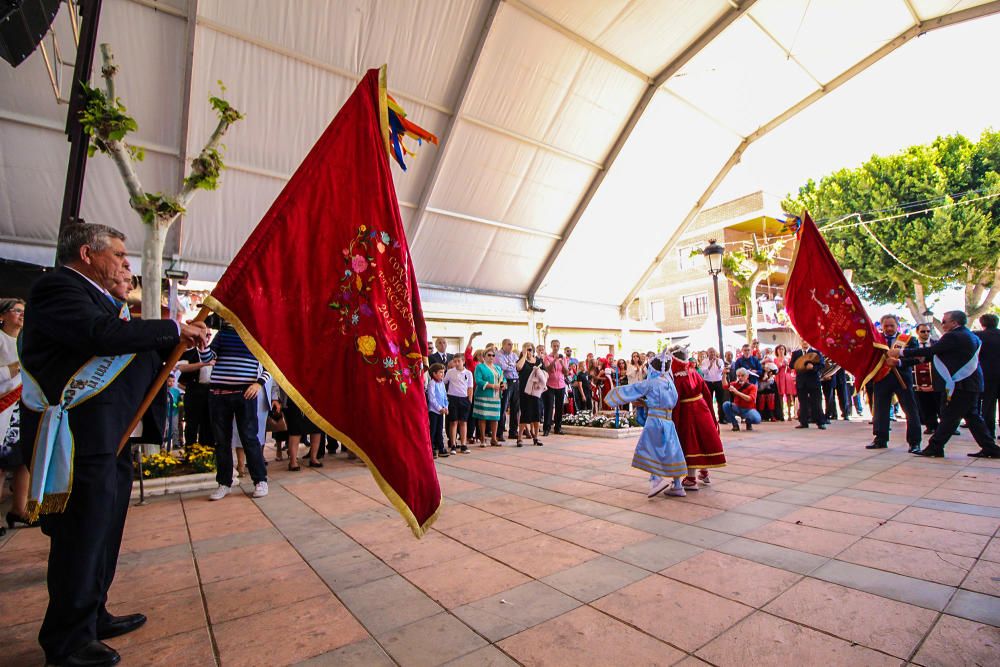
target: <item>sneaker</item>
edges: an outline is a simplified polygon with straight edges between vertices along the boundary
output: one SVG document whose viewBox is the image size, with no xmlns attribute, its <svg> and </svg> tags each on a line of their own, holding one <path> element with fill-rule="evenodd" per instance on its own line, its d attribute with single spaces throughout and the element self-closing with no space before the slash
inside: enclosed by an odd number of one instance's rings
<svg viewBox="0 0 1000 667">
<path fill-rule="evenodd" d="M 465 445 L 462 445 L 459 451 L 460 451 L 461 454 L 469 454 L 470 452 L 469 448 Z"/>
<path fill-rule="evenodd" d="M 657 480 L 650 480 L 650 488 L 647 497 L 652 498 L 663 491 L 673 483 L 672 478 L 661 478 Z"/>
<path fill-rule="evenodd" d="M 671 487 L 664 492 L 664 495 L 668 496 L 679 497 L 686 497 L 686 493 L 684 488 Z"/>
<path fill-rule="evenodd" d="M 256 482 L 255 488 L 253 494 L 253 498 L 260 498 L 264 497 L 268 495 L 268 484 L 266 481 Z"/>
<path fill-rule="evenodd" d="M 230 487 L 219 485 L 217 489 L 209 496 L 209 500 L 213 501 L 217 501 L 222 499 L 229 494 L 231 490 Z"/>
<path fill-rule="evenodd" d="M 446 458 L 450 456 L 448 450 L 442 450 L 439 455 L 442 458 Z"/>
</svg>

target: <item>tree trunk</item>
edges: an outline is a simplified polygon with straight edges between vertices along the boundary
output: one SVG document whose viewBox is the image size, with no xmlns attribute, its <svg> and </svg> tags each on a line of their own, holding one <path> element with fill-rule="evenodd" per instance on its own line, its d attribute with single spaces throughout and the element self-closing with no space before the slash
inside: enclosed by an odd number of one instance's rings
<svg viewBox="0 0 1000 667">
<path fill-rule="evenodd" d="M 161 282 L 163 274 L 163 251 L 168 230 L 170 225 L 177 216 L 169 219 L 156 218 L 151 224 L 147 225 L 142 254 L 142 318 L 148 320 L 161 319 L 161 301 L 162 297 Z"/>
<path fill-rule="evenodd" d="M 996 272 L 992 285 L 980 285 L 977 291 L 979 295 L 986 291 L 985 297 L 980 296 L 981 301 L 979 300 L 965 303 L 965 310 L 970 320 L 975 319 L 991 310 L 994 301 L 1000 292 L 1000 272 Z"/>
</svg>

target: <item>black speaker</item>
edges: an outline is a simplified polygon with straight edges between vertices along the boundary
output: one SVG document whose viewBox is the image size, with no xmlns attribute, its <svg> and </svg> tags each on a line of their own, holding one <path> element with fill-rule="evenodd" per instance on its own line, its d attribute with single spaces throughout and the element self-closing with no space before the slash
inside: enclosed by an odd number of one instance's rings
<svg viewBox="0 0 1000 667">
<path fill-rule="evenodd" d="M 48 31 L 59 9 L 62 0 L 0 0 L 0 57 L 16 67 L 32 53 Z"/>
</svg>

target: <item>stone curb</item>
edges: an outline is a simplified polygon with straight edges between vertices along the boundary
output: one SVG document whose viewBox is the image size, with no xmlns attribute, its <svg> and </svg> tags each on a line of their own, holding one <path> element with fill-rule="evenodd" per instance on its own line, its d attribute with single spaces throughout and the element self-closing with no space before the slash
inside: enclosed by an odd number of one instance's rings
<svg viewBox="0 0 1000 667">
<path fill-rule="evenodd" d="M 167 477 L 143 480 L 144 489 L 146 497 L 189 492 L 210 489 L 217 485 L 215 472 L 211 472 L 171 477 Z M 130 498 L 138 500 L 140 493 L 138 480 L 134 481 Z"/>
<path fill-rule="evenodd" d="M 623 439 L 633 437 L 638 437 L 642 431 L 642 427 L 632 427 L 621 429 L 613 429 L 594 427 L 573 426 L 564 424 L 561 428 L 564 434 L 588 437 L 611 439 Z"/>
</svg>

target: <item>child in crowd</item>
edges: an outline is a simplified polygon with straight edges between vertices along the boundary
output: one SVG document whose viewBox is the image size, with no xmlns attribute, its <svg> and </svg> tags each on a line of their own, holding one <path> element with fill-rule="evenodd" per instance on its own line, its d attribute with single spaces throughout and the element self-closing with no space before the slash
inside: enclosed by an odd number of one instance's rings
<svg viewBox="0 0 1000 667">
<path fill-rule="evenodd" d="M 776 378 L 777 366 L 772 362 L 764 363 L 764 373 L 761 377 L 758 383 L 757 404 L 757 410 L 760 412 L 762 421 L 767 422 L 776 422 L 777 385 Z"/>
<path fill-rule="evenodd" d="M 444 380 L 447 392 L 448 412 L 452 419 L 449 428 L 449 440 L 451 444 L 451 453 L 456 453 L 455 444 L 460 444 L 460 452 L 464 454 L 470 453 L 467 444 L 467 424 L 471 411 L 473 394 L 474 380 L 472 373 L 465 369 L 465 359 L 460 355 L 456 355 L 452 362 L 452 368 L 445 373 Z"/>
<path fill-rule="evenodd" d="M 445 372 L 445 366 L 439 363 L 431 364 L 429 371 L 430 380 L 427 384 L 426 393 L 428 408 L 430 433 L 433 453 L 434 458 L 440 457 L 448 457 L 449 453 L 444 444 L 443 434 L 444 426 L 444 418 L 448 413 L 448 400 L 447 389 L 444 382 Z"/>
<path fill-rule="evenodd" d="M 172 373 L 167 379 L 167 387 L 166 394 L 167 408 L 165 430 L 163 441 L 165 451 L 171 451 L 175 445 L 180 446 L 179 425 L 179 415 L 182 392 L 176 385 L 176 378 Z"/>
</svg>

